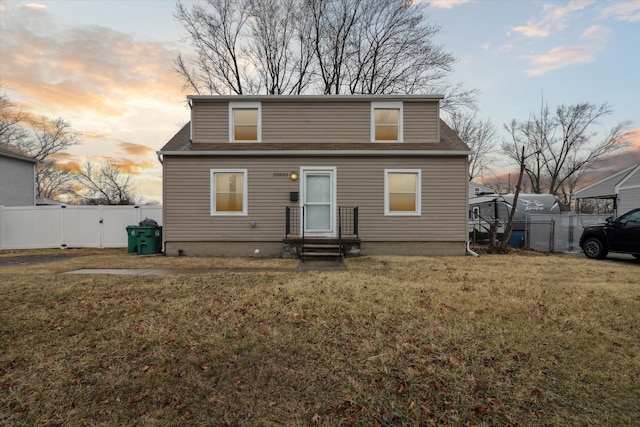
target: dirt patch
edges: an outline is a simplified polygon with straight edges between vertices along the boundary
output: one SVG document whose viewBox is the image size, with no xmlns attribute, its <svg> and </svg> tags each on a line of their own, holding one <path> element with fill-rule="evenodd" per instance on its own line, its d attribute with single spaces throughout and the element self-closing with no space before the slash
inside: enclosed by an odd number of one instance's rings
<svg viewBox="0 0 640 427">
<path fill-rule="evenodd" d="M 83 255 L 77 254 L 48 254 L 46 255 L 21 255 L 0 257 L 0 268 L 13 267 L 24 265 L 28 265 L 52 262 L 62 260 L 70 259 L 78 257 Z"/>
</svg>

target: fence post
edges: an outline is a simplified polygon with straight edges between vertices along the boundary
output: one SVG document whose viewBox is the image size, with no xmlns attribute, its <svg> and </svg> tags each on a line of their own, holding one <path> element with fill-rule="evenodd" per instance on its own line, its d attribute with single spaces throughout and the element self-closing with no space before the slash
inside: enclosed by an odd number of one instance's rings
<svg viewBox="0 0 640 427">
<path fill-rule="evenodd" d="M 64 210 L 61 211 L 60 217 L 61 225 L 60 223 L 60 228 L 62 231 L 62 241 L 60 244 L 60 248 L 66 248 L 67 246 L 66 244 L 67 234 L 65 216 L 65 214 L 67 206 L 65 205 L 61 205 L 60 208 Z"/>
<path fill-rule="evenodd" d="M 4 228 L 4 206 L 0 205 L 0 250 L 5 248 L 4 247 L 4 241 L 3 232 L 2 232 Z"/>
<path fill-rule="evenodd" d="M 576 216 L 571 215 L 569 218 L 568 240 L 568 250 L 573 252 L 574 248 L 574 233 Z"/>
<path fill-rule="evenodd" d="M 551 219 L 550 224 L 551 228 L 550 229 L 550 243 L 549 248 L 550 246 L 550 252 L 553 253 L 555 248 L 555 220 L 553 219 Z"/>
</svg>

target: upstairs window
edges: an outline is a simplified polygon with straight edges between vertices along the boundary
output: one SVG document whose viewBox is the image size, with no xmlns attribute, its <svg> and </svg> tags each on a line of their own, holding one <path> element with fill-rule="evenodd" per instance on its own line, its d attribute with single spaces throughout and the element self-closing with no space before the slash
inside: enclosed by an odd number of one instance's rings
<svg viewBox="0 0 640 427">
<path fill-rule="evenodd" d="M 402 125 L 403 115 L 402 102 L 373 102 L 371 105 L 371 142 L 402 142 Z"/>
<path fill-rule="evenodd" d="M 261 142 L 261 104 L 258 102 L 235 102 L 229 104 L 229 111 L 230 141 L 235 142 Z"/>
<path fill-rule="evenodd" d="M 211 215 L 227 215 L 231 216 L 236 215 L 247 215 L 247 169 L 213 169 L 211 172 Z"/>
<path fill-rule="evenodd" d="M 384 200 L 385 206 L 385 215 L 414 216 L 421 216 L 421 170 L 417 169 L 387 169 L 385 172 L 385 178 L 384 182 L 385 188 Z"/>
</svg>

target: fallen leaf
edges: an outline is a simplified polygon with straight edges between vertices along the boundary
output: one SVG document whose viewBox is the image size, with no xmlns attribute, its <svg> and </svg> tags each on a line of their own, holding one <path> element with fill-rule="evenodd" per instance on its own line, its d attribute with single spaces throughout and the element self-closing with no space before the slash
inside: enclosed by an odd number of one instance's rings
<svg viewBox="0 0 640 427">
<path fill-rule="evenodd" d="M 488 401 L 493 407 L 496 410 L 504 408 L 504 404 L 500 403 L 500 402 L 493 398 L 489 398 Z"/>
<path fill-rule="evenodd" d="M 143 397 L 143 394 L 141 393 L 136 395 L 135 395 L 130 398 L 129 403 L 136 403 L 140 401 Z"/>
<path fill-rule="evenodd" d="M 482 405 L 478 405 L 472 409 L 472 411 L 476 417 L 484 418 L 491 410 L 487 407 Z"/>
</svg>

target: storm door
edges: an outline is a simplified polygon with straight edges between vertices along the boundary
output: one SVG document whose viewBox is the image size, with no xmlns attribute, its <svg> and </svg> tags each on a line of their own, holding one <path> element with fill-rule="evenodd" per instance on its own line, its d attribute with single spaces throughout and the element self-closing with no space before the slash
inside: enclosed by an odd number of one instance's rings
<svg viewBox="0 0 640 427">
<path fill-rule="evenodd" d="M 302 192 L 301 202 L 304 209 L 304 218 L 303 222 L 305 235 L 314 236 L 322 236 L 331 237 L 335 236 L 335 211 L 336 189 L 335 178 L 336 172 L 335 168 L 303 167 L 302 170 L 301 194 Z"/>
</svg>

